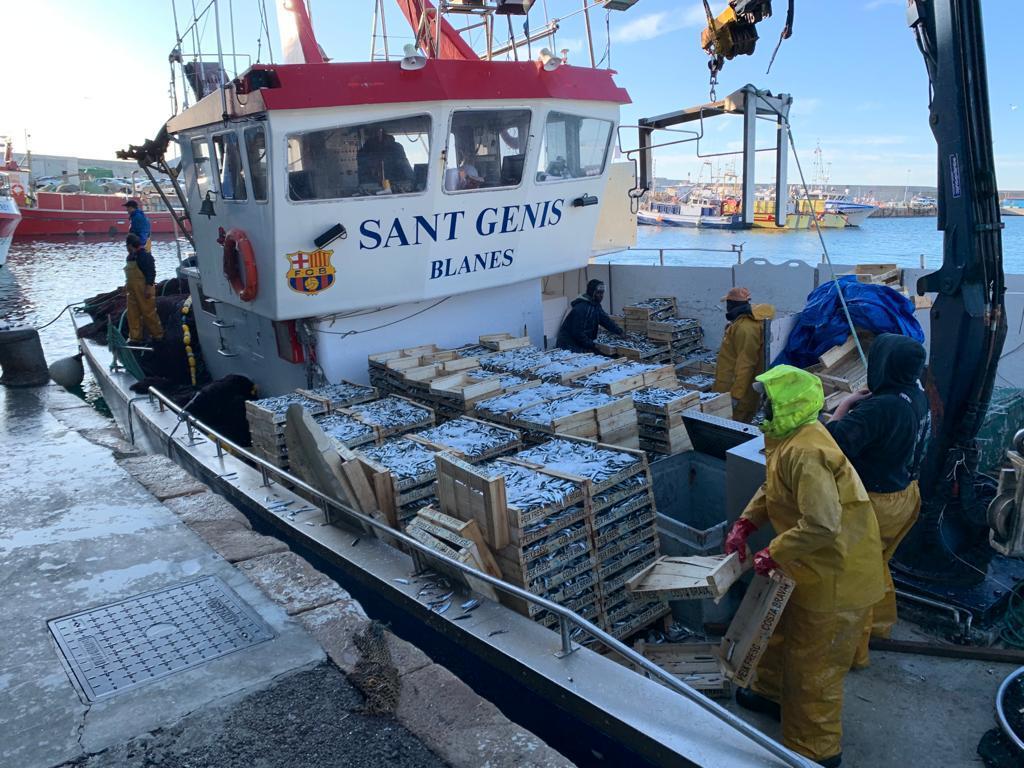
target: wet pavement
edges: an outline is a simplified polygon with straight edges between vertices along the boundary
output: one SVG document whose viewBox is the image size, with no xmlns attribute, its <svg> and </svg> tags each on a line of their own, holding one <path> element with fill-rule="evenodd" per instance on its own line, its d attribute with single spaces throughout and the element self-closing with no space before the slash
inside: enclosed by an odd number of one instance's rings
<svg viewBox="0 0 1024 768">
<path fill-rule="evenodd" d="M 206 490 L 167 469 L 162 456 L 142 457 L 85 403 L 52 386 L 33 390 L 0 390 L 0 583 L 5 629 L 0 638 L 0 765 L 41 768 L 74 762 L 96 765 L 444 765 L 420 741 L 392 719 L 361 716 L 362 697 L 328 661 L 324 649 L 300 624 L 182 522 L 158 497 L 181 500 Z M 272 633 L 272 639 L 91 702 L 76 688 L 48 629 L 46 621 L 206 576 L 219 577 Z M 143 485 L 116 461 L 113 450 L 137 465 Z M 333 725 L 308 738 L 300 738 L 323 719 L 333 719 Z M 146 762 L 131 762 L 129 754 L 149 754 Z M 358 762 L 339 758 L 346 753 L 358 757 Z M 82 436 L 91 433 L 101 445 Z M 137 746 L 141 735 L 148 746 Z"/>
</svg>

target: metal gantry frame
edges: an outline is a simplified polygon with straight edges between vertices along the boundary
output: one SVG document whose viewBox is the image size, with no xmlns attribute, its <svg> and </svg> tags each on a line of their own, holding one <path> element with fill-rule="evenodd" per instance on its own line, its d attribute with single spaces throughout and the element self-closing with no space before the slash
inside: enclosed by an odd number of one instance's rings
<svg viewBox="0 0 1024 768">
<path fill-rule="evenodd" d="M 196 431 L 213 443 L 219 458 L 223 458 L 225 449 L 252 465 L 260 472 L 263 486 L 270 487 L 276 481 L 285 481 L 316 500 L 329 523 L 338 521 L 337 513 L 348 522 L 384 535 L 391 540 L 405 546 L 418 572 L 424 570 L 431 559 L 482 581 L 502 592 L 538 606 L 557 616 L 559 621 L 560 648 L 555 655 L 561 658 L 570 656 L 577 648 L 572 641 L 573 626 L 578 628 L 643 671 L 647 676 L 665 685 L 769 752 L 790 768 L 813 768 L 814 764 L 766 735 L 595 625 L 567 608 L 435 551 L 410 536 L 327 495 L 300 479 L 245 449 L 195 418 L 154 387 L 149 387 L 149 397 L 156 400 L 160 410 L 170 410 L 186 426 L 188 443 L 197 444 Z M 175 442 L 168 436 L 167 447 L 169 457 Z M 134 398 L 129 404 L 129 415 L 132 406 L 140 398 Z"/>
<path fill-rule="evenodd" d="M 693 141 L 698 141 L 704 136 L 703 123 L 705 118 L 728 114 L 743 116 L 743 150 L 717 154 L 742 154 L 742 212 L 744 224 L 749 227 L 754 225 L 756 153 L 762 151 L 774 151 L 776 156 L 775 193 L 775 225 L 781 227 L 786 226 L 788 192 L 787 185 L 789 112 L 793 98 L 788 94 L 775 95 L 749 84 L 720 100 L 640 120 L 638 126 L 638 148 L 627 152 L 627 156 L 637 154 L 639 160 L 638 187 L 634 196 L 639 197 L 653 187 L 653 152 L 654 148 Z M 701 124 L 698 132 L 686 131 L 694 138 L 676 140 L 659 144 L 652 141 L 654 132 L 693 122 Z M 759 150 L 756 146 L 756 123 L 758 119 L 766 119 L 775 123 L 777 141 L 774 147 Z"/>
</svg>

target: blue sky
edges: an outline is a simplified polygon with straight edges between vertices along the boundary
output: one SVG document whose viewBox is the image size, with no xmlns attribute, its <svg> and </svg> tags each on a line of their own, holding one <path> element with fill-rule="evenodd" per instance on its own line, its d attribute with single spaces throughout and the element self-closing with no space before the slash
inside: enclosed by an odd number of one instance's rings
<svg viewBox="0 0 1024 768">
<path fill-rule="evenodd" d="M 719 97 L 748 83 L 794 95 L 793 130 L 805 172 L 810 174 L 814 148 L 819 141 L 834 184 L 934 185 L 934 143 L 927 125 L 927 83 L 923 63 L 905 22 L 905 0 L 798 0 L 794 37 L 783 44 L 770 75 L 764 73 L 783 20 L 779 15 L 761 25 L 761 39 L 755 57 L 729 61 L 720 77 Z M 11 135 L 20 149 L 27 130 L 35 152 L 107 157 L 123 145 L 152 136 L 169 113 L 167 54 L 174 42 L 171 0 L 142 0 L 130 5 L 104 0 L 35 0 L 5 8 L 5 27 L 20 34 L 4 36 L 8 75 L 0 118 L 0 135 Z M 706 59 L 698 44 L 704 9 L 700 0 L 640 0 L 631 11 L 607 13 L 611 36 L 610 62 L 635 102 L 623 110 L 623 124 L 634 124 L 641 117 L 701 103 L 708 98 Z M 1007 22 L 1017 4 L 1011 0 L 984 0 L 986 42 L 997 175 L 1002 189 L 1024 189 L 1024 106 L 1018 26 Z M 335 61 L 367 59 L 373 0 L 310 0 L 320 44 Z M 259 23 L 256 0 L 233 0 L 236 50 L 256 55 Z M 695 178 L 702 168 L 691 144 L 658 153 L 657 174 Z M 588 60 L 580 15 L 563 21 L 556 46 L 568 48 L 571 62 L 583 64 Z M 739 120 L 721 118 L 709 128 L 702 152 L 738 149 Z M 566 16 L 580 6 L 571 0 L 537 0 L 530 18 L 533 30 L 543 25 L 545 3 L 550 16 Z M 401 15 L 389 9 L 388 20 L 395 51 L 410 37 Z M 591 12 L 598 58 L 605 54 L 606 11 Z M 204 25 L 204 50 L 214 50 L 212 15 Z M 228 2 L 220 2 L 225 43 L 230 47 Z M 275 56 L 279 55 L 272 0 L 267 0 Z M 178 0 L 179 20 L 184 23 L 190 0 Z M 633 146 L 635 133 L 623 130 L 623 145 Z M 269 59 L 264 41 L 262 59 Z"/>
</svg>

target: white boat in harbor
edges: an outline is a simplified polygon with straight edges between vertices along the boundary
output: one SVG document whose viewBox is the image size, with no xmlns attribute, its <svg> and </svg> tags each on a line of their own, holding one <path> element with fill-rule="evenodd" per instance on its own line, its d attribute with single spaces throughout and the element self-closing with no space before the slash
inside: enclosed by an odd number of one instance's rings
<svg viewBox="0 0 1024 768">
<path fill-rule="evenodd" d="M 638 223 L 643 225 L 719 229 L 739 229 L 745 226 L 738 208 L 738 203 L 709 196 L 691 196 L 688 200 L 662 201 L 653 201 L 645 208 L 640 210 L 637 215 Z"/>
<path fill-rule="evenodd" d="M 6 175 L 0 172 L 0 269 L 4 266 L 15 231 L 21 219 L 21 215 L 17 203 L 8 193 L 9 189 L 6 185 Z"/>
<path fill-rule="evenodd" d="M 1024 216 L 1024 198 L 1005 198 L 1001 204 L 1001 213 L 1005 216 Z"/>
</svg>

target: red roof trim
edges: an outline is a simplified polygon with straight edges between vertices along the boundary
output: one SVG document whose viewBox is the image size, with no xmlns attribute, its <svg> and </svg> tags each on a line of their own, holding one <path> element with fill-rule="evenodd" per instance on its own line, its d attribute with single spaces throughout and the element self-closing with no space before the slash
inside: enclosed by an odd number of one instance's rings
<svg viewBox="0 0 1024 768">
<path fill-rule="evenodd" d="M 239 98 L 229 93 L 228 106 L 232 118 L 267 110 L 284 110 L 392 103 L 416 103 L 434 101 L 505 100 L 530 102 L 541 99 L 558 99 L 605 102 L 625 104 L 631 101 L 627 92 L 615 84 L 611 70 L 566 66 L 548 72 L 535 62 L 456 61 L 432 59 L 422 69 L 408 71 L 401 69 L 399 62 L 371 62 L 277 65 L 258 65 L 249 70 L 273 69 L 281 87 L 263 89 Z M 221 103 L 219 94 L 213 93 L 195 106 L 170 120 L 167 127 L 173 132 L 220 121 Z"/>
<path fill-rule="evenodd" d="M 276 110 L 366 104 L 459 100 L 499 99 L 524 100 L 551 98 L 629 103 L 628 92 L 614 84 L 612 71 L 565 66 L 548 73 L 535 62 L 508 62 L 429 60 L 422 69 L 409 71 L 401 69 L 399 62 L 343 63 L 280 66 L 275 68 L 281 83 L 281 88 L 262 90 L 267 109 Z"/>
</svg>

